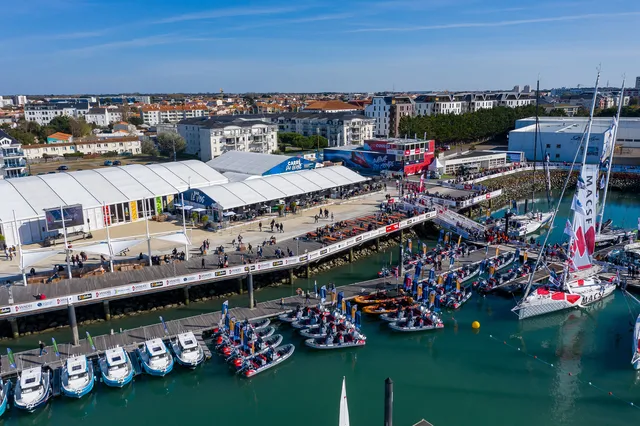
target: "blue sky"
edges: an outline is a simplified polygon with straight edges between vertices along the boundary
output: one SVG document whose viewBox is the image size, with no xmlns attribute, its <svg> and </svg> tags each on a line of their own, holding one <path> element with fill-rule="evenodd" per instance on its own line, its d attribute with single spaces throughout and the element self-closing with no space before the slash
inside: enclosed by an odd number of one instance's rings
<svg viewBox="0 0 640 426">
<path fill-rule="evenodd" d="M 455 90 L 503 89 L 534 83 L 539 74 L 542 87 L 592 85 L 597 65 L 601 62 L 603 83 L 618 85 L 624 72 L 630 81 L 640 74 L 640 45 L 633 35 L 640 21 L 640 4 L 635 0 L 582 1 L 560 0 L 341 0 L 285 1 L 209 0 L 21 0 L 3 4 L 3 33 L 0 44 L 3 60 L 0 94 L 50 94 L 146 92 L 255 91 L 310 91 Z"/>
</svg>

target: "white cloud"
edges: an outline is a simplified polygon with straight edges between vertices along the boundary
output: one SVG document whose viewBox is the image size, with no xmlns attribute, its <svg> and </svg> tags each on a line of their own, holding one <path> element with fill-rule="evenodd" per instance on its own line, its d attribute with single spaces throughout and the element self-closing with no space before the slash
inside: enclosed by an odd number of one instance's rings
<svg viewBox="0 0 640 426">
<path fill-rule="evenodd" d="M 171 16 L 150 22 L 152 24 L 162 24 L 189 21 L 212 19 L 227 17 L 249 16 L 260 15 L 269 15 L 284 14 L 301 10 L 300 7 L 289 6 L 287 7 L 258 8 L 240 8 L 218 9 L 196 12 Z"/>
<path fill-rule="evenodd" d="M 491 27 L 514 26 L 531 24 L 552 22 L 571 21 L 590 19 L 597 19 L 613 17 L 634 16 L 640 15 L 640 12 L 635 11 L 616 13 L 600 13 L 551 17 L 489 22 L 478 22 L 456 23 L 436 25 L 418 26 L 385 27 L 379 28 L 365 28 L 346 31 L 350 33 L 367 32 L 409 32 L 448 29 Z"/>
</svg>

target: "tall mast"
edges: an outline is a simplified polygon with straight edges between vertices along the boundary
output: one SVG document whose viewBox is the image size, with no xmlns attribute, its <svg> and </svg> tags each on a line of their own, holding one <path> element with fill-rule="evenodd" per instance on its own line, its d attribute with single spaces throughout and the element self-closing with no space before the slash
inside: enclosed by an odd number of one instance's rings
<svg viewBox="0 0 640 426">
<path fill-rule="evenodd" d="M 531 212 L 534 212 L 535 196 L 535 177 L 537 157 L 537 150 L 539 127 L 539 91 L 540 93 L 539 84 L 539 77 L 537 81 L 536 92 L 536 105 L 535 122 L 534 145 L 533 167 L 532 182 L 532 191 Z"/>
<path fill-rule="evenodd" d="M 577 148 L 576 153 L 560 196 L 552 217 L 551 224 L 546 234 L 540 250 L 540 254 L 537 258 L 533 271 L 537 270 L 541 260 L 543 251 L 545 248 L 552 229 L 554 228 L 554 223 L 557 217 L 561 202 L 567 187 L 568 181 L 570 177 L 578 155 L 580 150 Z M 587 132 L 582 163 L 583 165 L 586 161 L 586 155 L 591 128 L 591 122 L 593 117 L 597 95 L 597 91 L 600 75 L 600 71 L 599 68 L 597 76 L 590 114 L 589 123 L 587 127 Z M 533 283 L 533 273 L 531 273 L 523 296 L 521 300 L 525 300 L 529 294 Z M 567 268 L 565 267 L 564 275 L 565 281 L 566 279 Z M 568 248 L 570 248 L 573 241 L 570 239 Z M 582 140 L 580 145 L 582 145 Z"/>
<path fill-rule="evenodd" d="M 613 140 L 611 146 L 611 151 L 609 155 L 609 163 L 607 171 L 606 179 L 599 220 L 598 224 L 597 235 L 600 235 L 602 226 L 605 207 L 608 190 L 610 176 L 611 170 L 613 166 L 613 159 L 621 113 L 621 110 L 624 98 L 624 93 L 625 79 L 623 76 L 623 80 L 619 97 L 617 115 L 616 114 L 612 135 Z"/>
</svg>

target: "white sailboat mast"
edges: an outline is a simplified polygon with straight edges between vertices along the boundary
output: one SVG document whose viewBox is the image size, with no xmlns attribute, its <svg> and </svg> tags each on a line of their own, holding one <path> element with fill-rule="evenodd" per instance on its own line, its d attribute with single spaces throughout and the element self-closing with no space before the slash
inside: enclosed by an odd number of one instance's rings
<svg viewBox="0 0 640 426">
<path fill-rule="evenodd" d="M 599 220 L 597 234 L 600 235 L 602 227 L 603 219 L 607 196 L 610 176 L 613 165 L 613 159 L 617 137 L 618 129 L 619 125 L 622 106 L 624 99 L 624 95 L 625 79 L 623 78 L 618 104 L 618 108 L 613 129 L 611 149 L 609 157 L 609 163 L 607 171 L 606 179 Z"/>
</svg>

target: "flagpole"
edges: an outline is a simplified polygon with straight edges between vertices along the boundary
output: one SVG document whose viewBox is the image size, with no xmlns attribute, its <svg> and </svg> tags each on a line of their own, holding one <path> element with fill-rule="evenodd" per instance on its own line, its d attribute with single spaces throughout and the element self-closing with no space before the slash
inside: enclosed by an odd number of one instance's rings
<svg viewBox="0 0 640 426">
<path fill-rule="evenodd" d="M 624 93 L 625 79 L 623 78 L 619 99 L 618 111 L 615 119 L 615 123 L 612 136 L 611 152 L 609 155 L 609 164 L 606 177 L 606 181 L 605 185 L 604 192 L 600 214 L 600 219 L 598 225 L 597 235 L 600 235 L 602 227 L 604 213 L 608 189 L 611 170 L 613 166 L 613 159 L 617 136 L 621 111 L 622 106 L 624 98 Z"/>
<path fill-rule="evenodd" d="M 65 225 L 63 206 L 60 206 L 61 218 L 62 223 L 63 227 L 63 232 L 65 248 L 66 260 L 68 274 L 68 278 L 72 280 L 72 273 L 70 259 L 70 253 L 68 241 L 67 237 L 66 224 Z"/>
<path fill-rule="evenodd" d="M 113 251 L 111 244 L 109 225 L 108 222 L 110 221 L 105 221 L 106 232 L 107 236 L 107 241 L 109 253 L 109 262 L 110 272 L 114 272 L 113 259 L 114 254 Z M 103 212 L 106 205 L 103 201 Z"/>
<path fill-rule="evenodd" d="M 143 202 L 144 207 L 144 211 L 146 230 L 147 245 L 148 253 L 148 258 L 149 266 L 153 266 L 152 260 L 151 241 L 149 230 L 149 214 L 150 212 L 149 199 L 144 199 Z"/>
<path fill-rule="evenodd" d="M 19 266 L 22 274 L 23 282 L 25 288 L 28 284 L 27 277 L 25 271 L 23 255 L 21 240 L 19 233 L 18 224 L 16 216 L 15 210 L 13 210 L 14 228 L 15 236 L 18 245 L 18 249 L 20 258 L 19 261 Z"/>
</svg>

